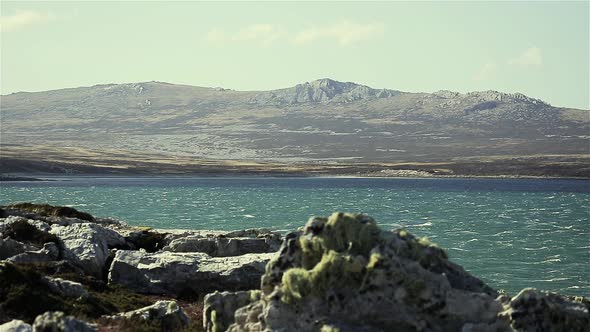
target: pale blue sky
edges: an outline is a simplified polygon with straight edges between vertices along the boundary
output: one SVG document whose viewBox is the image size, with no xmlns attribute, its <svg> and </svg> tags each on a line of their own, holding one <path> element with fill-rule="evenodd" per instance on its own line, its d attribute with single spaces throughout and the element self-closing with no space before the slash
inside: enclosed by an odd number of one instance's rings
<svg viewBox="0 0 590 332">
<path fill-rule="evenodd" d="M 35 91 L 109 83 L 137 82 L 154 80 L 201 86 L 218 86 L 240 90 L 261 90 L 285 87 L 324 77 L 361 83 L 378 88 L 388 88 L 414 92 L 429 92 L 445 89 L 463 92 L 492 89 L 507 92 L 521 92 L 559 106 L 590 108 L 589 28 L 590 2 L 481 2 L 258 2 L 43 2 L 1 1 L 1 92 Z"/>
</svg>

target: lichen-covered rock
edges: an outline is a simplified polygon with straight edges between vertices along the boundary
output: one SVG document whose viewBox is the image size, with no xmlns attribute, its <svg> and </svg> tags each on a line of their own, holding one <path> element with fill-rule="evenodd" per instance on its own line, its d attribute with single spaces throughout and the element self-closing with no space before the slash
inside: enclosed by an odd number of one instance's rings
<svg viewBox="0 0 590 332">
<path fill-rule="evenodd" d="M 525 288 L 505 305 L 504 310 L 500 315 L 510 319 L 512 328 L 519 331 L 590 331 L 590 300 L 582 297 L 568 297 L 552 293 L 545 292 L 530 288 Z"/>
<path fill-rule="evenodd" d="M 97 277 L 101 277 L 103 272 L 104 266 L 109 254 L 109 247 L 113 247 L 125 245 L 125 239 L 116 232 L 93 223 L 77 223 L 67 226 L 52 226 L 51 233 L 58 236 L 63 245 L 63 255 L 65 259 L 80 267 L 88 274 Z"/>
<path fill-rule="evenodd" d="M 155 253 L 150 253 L 143 251 L 118 250 L 113 260 L 109 273 L 109 284 L 118 284 L 123 285 L 136 292 L 154 294 L 177 294 L 190 292 L 200 294 L 215 290 L 237 290 L 250 289 L 258 287 L 266 264 L 274 254 L 251 254 L 229 257 L 212 257 L 203 253 L 176 253 L 163 251 Z"/>
<path fill-rule="evenodd" d="M 2 324 L 0 324 L 0 332 L 32 332 L 32 325 L 28 324 L 21 320 L 12 320 L 12 321 Z"/>
<path fill-rule="evenodd" d="M 437 331 L 459 331 L 468 322 L 482 322 L 492 324 L 499 320 L 497 314 L 503 306 L 495 300 L 497 293 L 478 279 L 465 272 L 461 267 L 448 261 L 446 253 L 426 239 L 419 239 L 404 231 L 390 232 L 381 231 L 369 216 L 337 213 L 327 218 L 312 218 L 302 232 L 288 234 L 278 256 L 268 264 L 262 280 L 262 300 L 236 311 L 235 322 L 229 329 L 233 331 L 281 330 L 286 331 L 319 331 L 333 329 L 356 331 L 377 331 L 381 330 L 412 331 L 420 330 Z"/>
<path fill-rule="evenodd" d="M 117 319 L 130 319 L 137 318 L 148 321 L 158 321 L 158 325 L 165 331 L 175 331 L 181 329 L 189 324 L 189 319 L 185 313 L 175 301 L 157 301 L 156 303 L 150 306 L 131 311 L 118 314 L 108 318 Z"/>
<path fill-rule="evenodd" d="M 67 316 L 62 312 L 56 311 L 54 312 L 45 312 L 44 314 L 37 316 L 33 324 L 33 331 L 36 332 L 97 332 L 94 326 L 71 316 Z"/>
<path fill-rule="evenodd" d="M 216 292 L 205 295 L 203 309 L 203 326 L 206 331 L 225 331 L 234 321 L 234 314 L 236 310 L 260 299 L 262 293 L 258 290 L 254 290 L 250 291 L 226 292 Z"/>
<path fill-rule="evenodd" d="M 14 263 L 24 264 L 28 264 L 45 263 L 57 260 L 59 258 L 60 252 L 58 247 L 54 242 L 49 242 L 44 244 L 43 248 L 35 251 L 27 251 L 14 256 L 7 259 L 7 261 Z"/>
<path fill-rule="evenodd" d="M 46 284 L 51 292 L 67 297 L 75 299 L 82 298 L 86 298 L 90 295 L 86 290 L 82 284 L 68 280 L 58 278 L 44 277 L 43 279 Z"/>
<path fill-rule="evenodd" d="M 236 310 L 229 331 L 460 331 L 468 332 L 527 331 L 590 331 L 589 299 L 571 298 L 529 290 L 524 291 L 512 299 L 505 295 L 501 295 L 481 281 L 448 260 L 446 253 L 425 238 L 417 238 L 403 230 L 388 232 L 380 230 L 373 219 L 365 215 L 336 213 L 328 218 L 312 218 L 301 232 L 288 234 L 277 256 L 267 266 L 262 281 L 262 298 Z M 209 332 L 214 330 L 211 324 L 206 326 Z"/>
</svg>

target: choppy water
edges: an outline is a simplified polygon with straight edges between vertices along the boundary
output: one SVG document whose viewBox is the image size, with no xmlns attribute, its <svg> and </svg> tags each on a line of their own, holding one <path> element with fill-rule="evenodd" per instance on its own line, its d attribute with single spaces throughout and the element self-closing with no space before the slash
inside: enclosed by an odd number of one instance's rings
<svg viewBox="0 0 590 332">
<path fill-rule="evenodd" d="M 311 215 L 327 215 L 334 211 L 362 212 L 372 215 L 383 228 L 404 227 L 419 236 L 427 236 L 447 250 L 451 259 L 492 285 L 513 294 L 524 287 L 530 286 L 566 294 L 590 296 L 590 181 L 581 180 L 465 179 L 362 179 L 340 178 L 63 178 L 55 182 L 0 183 L 0 205 L 28 201 L 72 206 L 99 216 L 112 216 L 136 225 L 144 225 L 162 228 L 221 229 L 229 230 L 263 227 L 284 231 L 299 228 Z"/>
</svg>

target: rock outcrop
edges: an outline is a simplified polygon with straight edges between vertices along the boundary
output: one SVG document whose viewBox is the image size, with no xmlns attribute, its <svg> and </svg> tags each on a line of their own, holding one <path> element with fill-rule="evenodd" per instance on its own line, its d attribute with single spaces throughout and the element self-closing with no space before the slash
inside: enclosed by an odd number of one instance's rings
<svg viewBox="0 0 590 332">
<path fill-rule="evenodd" d="M 67 316 L 62 312 L 56 311 L 58 312 L 47 312 L 37 317 L 33 324 L 33 332 L 43 332 L 47 331 L 56 332 L 97 332 L 94 326 L 71 316 Z"/>
<path fill-rule="evenodd" d="M 4 239 L 0 237 L 0 260 L 3 259 L 9 258 L 16 255 L 23 253 L 29 250 L 36 250 L 37 248 L 20 242 L 12 239 L 10 237 L 4 238 Z"/>
<path fill-rule="evenodd" d="M 262 298 L 235 311 L 234 321 L 228 331 L 447 331 L 484 331 L 535 330 L 547 328 L 562 331 L 587 331 L 589 324 L 588 304 L 559 296 L 533 295 L 538 293 L 526 292 L 510 300 L 448 260 L 444 251 L 424 238 L 417 238 L 403 230 L 388 232 L 380 230 L 369 216 L 336 213 L 328 218 L 311 218 L 302 232 L 292 233 L 287 236 L 278 256 L 267 265 L 262 281 Z"/>
<path fill-rule="evenodd" d="M 273 255 L 269 253 L 263 254 L 248 254 L 230 257 L 212 257 L 204 253 L 181 253 L 165 252 L 149 253 L 145 251 L 118 250 L 111 265 L 108 278 L 110 284 L 123 285 L 136 292 L 151 294 L 176 294 L 190 292 L 198 294 L 214 290 L 234 290 L 251 289 L 258 286 L 266 264 Z"/>
<path fill-rule="evenodd" d="M 358 84 L 351 82 L 340 82 L 325 78 L 297 85 L 290 88 L 282 89 L 259 93 L 250 100 L 250 103 L 265 105 L 284 105 L 304 103 L 326 103 L 330 102 L 337 103 L 347 103 L 359 100 L 391 97 L 399 94 L 399 91 L 384 89 L 374 89 L 367 86 Z"/>
<path fill-rule="evenodd" d="M 253 290 L 251 291 L 225 292 L 216 292 L 206 295 L 204 299 L 203 310 L 203 325 L 206 331 L 225 331 L 234 321 L 234 313 L 240 308 L 244 307 L 253 302 L 259 301 L 262 293 L 258 290 Z"/>
<path fill-rule="evenodd" d="M 28 251 L 12 256 L 6 260 L 13 263 L 26 264 L 44 263 L 58 260 L 60 253 L 58 246 L 53 242 L 49 242 L 44 244 L 43 248 L 33 251 Z"/>
<path fill-rule="evenodd" d="M 63 258 L 69 261 L 83 269 L 87 274 L 98 277 L 102 276 L 109 253 L 109 247 L 123 245 L 126 243 L 124 238 L 114 231 L 92 223 L 77 223 L 67 226 L 53 226 L 50 232 L 58 237 L 63 246 Z"/>
<path fill-rule="evenodd" d="M 52 292 L 56 293 L 65 297 L 76 299 L 81 298 L 86 298 L 90 295 L 83 286 L 82 284 L 68 280 L 60 278 L 45 277 L 44 280 L 46 284 Z"/>
<path fill-rule="evenodd" d="M 206 236 L 199 234 L 178 237 L 170 241 L 168 245 L 162 249 L 166 251 L 179 252 L 202 252 L 214 257 L 220 257 L 237 256 L 249 253 L 266 253 L 278 251 L 281 243 L 281 237 L 279 233 L 263 230 L 246 230 L 242 231 L 237 231 L 214 235 Z"/>
<path fill-rule="evenodd" d="M 0 332 L 32 332 L 32 326 L 21 320 L 13 320 L 3 324 L 0 324 Z"/>
<path fill-rule="evenodd" d="M 188 317 L 175 301 L 159 301 L 150 306 L 127 312 L 121 313 L 109 318 L 116 319 L 140 319 L 146 321 L 158 321 L 158 325 L 165 331 L 177 331 L 187 326 L 189 322 Z"/>
</svg>

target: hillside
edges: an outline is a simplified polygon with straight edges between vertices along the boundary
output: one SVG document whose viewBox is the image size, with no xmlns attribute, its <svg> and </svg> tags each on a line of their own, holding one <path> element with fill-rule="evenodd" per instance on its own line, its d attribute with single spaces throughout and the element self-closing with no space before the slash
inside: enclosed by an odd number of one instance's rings
<svg viewBox="0 0 590 332">
<path fill-rule="evenodd" d="M 555 107 L 537 99 L 518 94 L 485 91 L 462 94 L 449 91 L 430 93 L 413 93 L 384 89 L 375 89 L 355 83 L 321 79 L 287 88 L 269 91 L 237 91 L 220 88 L 207 88 L 156 82 L 113 84 L 30 93 L 22 92 L 1 96 L 1 138 L 3 158 L 2 172 L 19 171 L 18 167 L 6 166 L 8 161 L 17 157 L 33 160 L 21 151 L 28 151 L 37 147 L 58 154 L 67 147 L 92 151 L 98 156 L 107 151 L 124 156 L 133 154 L 158 155 L 164 158 L 185 158 L 203 160 L 223 160 L 310 164 L 340 163 L 353 164 L 398 163 L 429 163 L 487 159 L 542 158 L 549 155 L 552 163 L 575 159 L 575 166 L 589 172 L 590 111 Z"/>
</svg>

